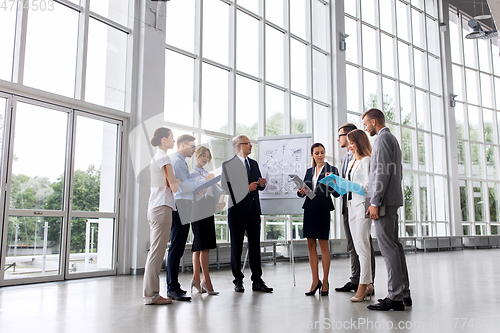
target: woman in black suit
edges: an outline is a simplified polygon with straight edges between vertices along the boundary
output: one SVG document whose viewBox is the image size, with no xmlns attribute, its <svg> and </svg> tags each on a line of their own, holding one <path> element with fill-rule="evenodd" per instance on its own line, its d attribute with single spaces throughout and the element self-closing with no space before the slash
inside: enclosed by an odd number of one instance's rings
<svg viewBox="0 0 500 333">
<path fill-rule="evenodd" d="M 191 226 L 194 236 L 192 247 L 193 257 L 193 277 L 190 283 L 191 294 L 194 286 L 200 294 L 206 292 L 210 295 L 216 295 L 220 292 L 214 291 L 209 272 L 209 255 L 210 249 L 216 249 L 216 243 L 215 221 L 214 214 L 218 212 L 225 206 L 225 202 L 219 203 L 220 196 L 222 191 L 218 185 L 214 185 L 196 194 L 192 212 L 192 221 Z M 191 179 L 196 180 L 205 178 L 210 173 L 203 168 L 211 161 L 212 155 L 208 147 L 200 146 L 196 152 L 196 157 L 197 163 L 191 174 Z M 200 279 L 200 268 L 203 274 L 203 280 Z"/>
<path fill-rule="evenodd" d="M 329 286 L 328 279 L 330 264 L 330 252 L 328 243 L 330 230 L 330 213 L 334 208 L 331 193 L 335 197 L 339 197 L 338 193 L 328 186 L 318 182 L 328 174 L 339 174 L 337 168 L 325 162 L 325 147 L 320 143 L 316 143 L 311 146 L 312 167 L 307 170 L 304 180 L 304 182 L 316 195 L 312 200 L 307 196 L 302 207 L 304 209 L 303 232 L 303 236 L 307 238 L 308 244 L 309 260 L 312 273 L 312 284 L 309 292 L 304 293 L 308 296 L 313 296 L 319 288 L 322 296 L 327 296 L 329 292 Z M 322 254 L 323 282 L 320 281 L 318 269 L 319 259 L 317 251 L 317 246 L 316 239 L 318 239 Z M 307 194 L 305 187 L 300 189 L 297 193 L 298 197 L 303 197 Z"/>
</svg>

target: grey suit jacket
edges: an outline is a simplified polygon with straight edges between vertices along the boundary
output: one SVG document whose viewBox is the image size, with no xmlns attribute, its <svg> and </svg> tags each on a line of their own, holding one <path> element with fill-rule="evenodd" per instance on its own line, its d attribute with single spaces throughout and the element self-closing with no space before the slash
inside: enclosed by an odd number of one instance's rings
<svg viewBox="0 0 500 333">
<path fill-rule="evenodd" d="M 381 206 L 385 203 L 385 206 L 394 206 L 399 207 L 403 205 L 402 178 L 402 153 L 398 141 L 387 127 L 379 131 L 378 136 L 373 146 L 371 158 L 369 183 L 369 187 L 372 205 Z"/>
</svg>

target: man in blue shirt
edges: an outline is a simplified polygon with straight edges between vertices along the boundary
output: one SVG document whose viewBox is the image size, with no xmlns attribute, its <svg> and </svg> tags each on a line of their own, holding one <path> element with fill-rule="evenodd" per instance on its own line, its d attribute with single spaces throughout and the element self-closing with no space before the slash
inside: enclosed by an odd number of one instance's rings
<svg viewBox="0 0 500 333">
<path fill-rule="evenodd" d="M 194 143 L 195 137 L 188 135 L 181 135 L 177 140 L 178 151 L 171 159 L 175 175 L 180 182 L 179 188 L 174 197 L 177 210 L 172 212 L 172 222 L 169 252 L 167 262 L 167 296 L 175 300 L 184 301 L 190 301 L 191 297 L 185 296 L 186 292 L 181 289 L 178 280 L 180 259 L 184 252 L 185 246 L 189 232 L 189 225 L 191 218 L 192 203 L 194 198 L 193 192 L 195 188 L 214 178 L 212 173 L 208 174 L 206 178 L 201 180 L 193 181 L 190 176 L 190 172 L 185 158 L 193 156 L 196 147 Z"/>
</svg>

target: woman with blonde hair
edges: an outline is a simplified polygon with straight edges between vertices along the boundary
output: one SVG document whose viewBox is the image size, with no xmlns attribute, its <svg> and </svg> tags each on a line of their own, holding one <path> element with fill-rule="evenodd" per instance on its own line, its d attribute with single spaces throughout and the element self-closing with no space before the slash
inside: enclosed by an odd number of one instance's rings
<svg viewBox="0 0 500 333">
<path fill-rule="evenodd" d="M 143 284 L 143 296 L 144 304 L 149 305 L 158 305 L 169 304 L 173 301 L 169 298 L 163 298 L 159 293 L 160 288 L 159 277 L 160 272 L 169 239 L 172 222 L 172 212 L 175 208 L 174 195 L 172 194 L 178 190 L 180 181 L 175 177 L 171 161 L 167 153 L 169 149 L 173 148 L 174 144 L 173 134 L 171 130 L 165 127 L 161 127 L 155 130 L 151 143 L 157 150 L 150 163 L 151 183 L 151 190 L 148 205 L 148 219 L 150 227 L 150 249 L 148 253 L 145 269 Z"/>
<path fill-rule="evenodd" d="M 367 194 L 369 177 L 371 153 L 371 145 L 366 133 L 360 129 L 356 129 L 347 133 L 348 147 L 353 156 L 347 167 L 347 179 L 362 186 L 365 196 L 352 192 L 348 192 L 348 201 L 349 223 L 355 249 L 359 257 L 360 267 L 360 278 L 358 288 L 355 296 L 350 299 L 353 302 L 359 302 L 364 300 L 373 293 L 371 256 L 370 233 L 372 220 L 366 217 L 365 199 Z"/>
<path fill-rule="evenodd" d="M 193 208 L 192 221 L 191 225 L 194 236 L 192 247 L 193 255 L 192 259 L 193 263 L 193 277 L 190 284 L 191 293 L 194 286 L 200 293 L 206 292 L 210 295 L 216 295 L 220 292 L 214 291 L 209 272 L 209 255 L 210 249 L 216 249 L 216 239 L 214 214 L 225 206 L 225 202 L 219 203 L 219 199 L 222 192 L 218 185 L 214 185 L 209 188 L 196 195 Z M 194 180 L 205 178 L 210 173 L 203 168 L 211 161 L 212 157 L 210 150 L 206 147 L 200 145 L 195 154 L 197 162 L 191 174 L 191 178 Z M 203 274 L 203 282 L 200 278 L 200 267 Z"/>
</svg>

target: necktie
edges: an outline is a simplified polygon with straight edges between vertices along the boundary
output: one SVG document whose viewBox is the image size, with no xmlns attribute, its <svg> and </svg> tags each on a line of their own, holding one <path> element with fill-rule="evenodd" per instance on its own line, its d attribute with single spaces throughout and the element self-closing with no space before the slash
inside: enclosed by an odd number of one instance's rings
<svg viewBox="0 0 500 333">
<path fill-rule="evenodd" d="M 352 169 L 350 169 L 348 173 L 347 178 L 350 182 L 351 179 L 351 175 Z M 348 192 L 348 200 L 352 200 L 352 192 Z"/>
<path fill-rule="evenodd" d="M 247 159 L 245 159 L 245 164 L 247 171 L 248 180 L 250 181 L 250 167 Z"/>
<path fill-rule="evenodd" d="M 351 158 L 351 154 L 349 152 L 345 161 L 343 173 L 345 176 L 347 173 L 347 168 Z"/>
</svg>

